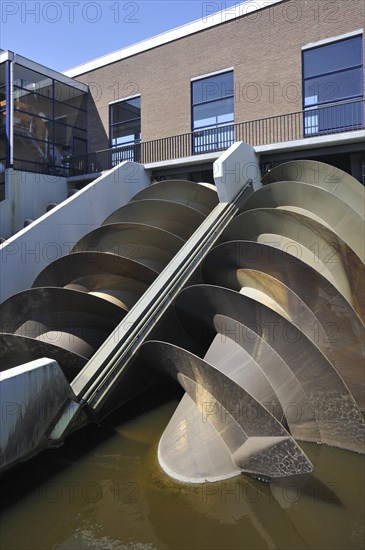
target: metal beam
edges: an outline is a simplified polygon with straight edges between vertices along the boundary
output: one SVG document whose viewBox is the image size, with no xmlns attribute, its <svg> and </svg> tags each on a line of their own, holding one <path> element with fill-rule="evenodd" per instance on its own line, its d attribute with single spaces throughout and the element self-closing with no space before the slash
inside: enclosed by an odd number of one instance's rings
<svg viewBox="0 0 365 550">
<path fill-rule="evenodd" d="M 58 430 L 56 425 L 57 438 L 63 437 L 72 419 L 80 412 L 81 408 L 87 406 L 88 413 L 97 416 L 115 387 L 121 380 L 126 373 L 129 364 L 141 345 L 154 328 L 177 295 L 189 279 L 195 270 L 239 210 L 242 203 L 250 194 L 250 182 L 247 182 L 232 203 L 221 203 L 217 205 L 191 237 L 182 247 L 158 277 L 110 336 L 103 344 L 71 384 L 72 390 L 80 401 L 78 408 L 73 405 L 65 413 L 69 419 L 67 423 L 61 417 L 62 431 Z"/>
</svg>

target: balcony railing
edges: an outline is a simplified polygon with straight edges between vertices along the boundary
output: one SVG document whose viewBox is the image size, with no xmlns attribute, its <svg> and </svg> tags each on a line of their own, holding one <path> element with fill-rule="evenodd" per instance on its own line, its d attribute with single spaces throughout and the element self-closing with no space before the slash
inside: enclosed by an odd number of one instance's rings
<svg viewBox="0 0 365 550">
<path fill-rule="evenodd" d="M 69 169 L 71 175 L 94 173 L 109 169 L 124 160 L 139 162 L 145 164 L 169 160 L 225 150 L 236 141 L 243 141 L 253 146 L 265 145 L 357 130 L 364 128 L 364 99 L 359 99 L 343 102 L 339 102 L 302 111 L 205 129 L 193 132 L 100 151 L 81 157 L 71 159 Z"/>
</svg>

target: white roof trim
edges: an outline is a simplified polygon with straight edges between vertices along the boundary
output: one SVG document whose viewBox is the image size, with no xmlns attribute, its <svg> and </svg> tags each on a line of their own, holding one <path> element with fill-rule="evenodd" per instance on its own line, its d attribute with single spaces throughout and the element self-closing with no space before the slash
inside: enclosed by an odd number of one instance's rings
<svg viewBox="0 0 365 550">
<path fill-rule="evenodd" d="M 122 101 L 126 101 L 137 98 L 137 97 L 141 97 L 141 94 L 139 93 L 137 94 L 125 97 L 109 102 L 109 106 L 110 105 L 122 102 Z"/>
<path fill-rule="evenodd" d="M 217 71 L 205 74 L 191 78 L 191 82 L 197 81 L 202 79 L 207 78 L 228 72 L 233 71 L 234 69 L 234 67 L 230 67 L 228 68 L 222 69 Z"/>
<path fill-rule="evenodd" d="M 64 72 L 64 74 L 70 77 L 75 77 L 112 63 L 122 60 L 137 54 L 204 30 L 209 28 L 249 14 L 284 1 L 284 0 L 247 0 L 244 2 L 233 6 L 224 10 L 217 12 L 185 25 L 176 28 L 148 39 L 100 57 Z"/>
<path fill-rule="evenodd" d="M 0 63 L 2 63 L 6 61 L 13 61 L 14 57 L 14 52 L 13 52 L 9 50 L 5 50 L 0 53 Z"/>
<path fill-rule="evenodd" d="M 359 29 L 354 31 L 353 31 L 343 34 L 337 36 L 331 37 L 315 42 L 310 43 L 306 45 L 300 49 L 305 50 L 323 45 L 329 44 L 333 42 L 359 35 L 363 34 L 363 29 Z"/>
</svg>

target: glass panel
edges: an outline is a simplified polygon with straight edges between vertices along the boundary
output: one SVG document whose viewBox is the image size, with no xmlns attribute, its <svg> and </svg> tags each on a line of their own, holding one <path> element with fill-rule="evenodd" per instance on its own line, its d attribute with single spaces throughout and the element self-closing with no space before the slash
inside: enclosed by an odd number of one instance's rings
<svg viewBox="0 0 365 550">
<path fill-rule="evenodd" d="M 71 134 L 72 130 L 73 129 L 65 124 L 62 124 L 62 123 L 64 119 L 66 123 L 67 121 L 67 117 L 60 117 L 60 118 L 56 120 L 60 122 L 54 122 L 54 132 L 53 137 L 55 142 L 59 144 L 65 144 L 70 140 L 66 137 Z"/>
<path fill-rule="evenodd" d="M 114 147 L 127 144 L 133 144 L 140 141 L 141 137 L 141 122 L 140 118 L 141 114 L 141 98 L 137 97 L 129 100 L 120 102 L 111 106 L 110 111 L 110 132 L 111 146 Z"/>
<path fill-rule="evenodd" d="M 3 164 L 5 165 L 6 154 L 6 150 L 7 138 L 5 128 L 6 127 L 2 126 L 0 128 L 0 158 Z"/>
<path fill-rule="evenodd" d="M 5 112 L 1 112 L 3 113 L 0 113 L 0 124 L 1 122 L 0 129 L 0 176 L 4 171 L 7 164 L 7 147 L 8 141 L 6 133 L 5 120 Z"/>
<path fill-rule="evenodd" d="M 320 77 L 316 77 L 305 81 L 305 107 L 319 103 L 332 102 L 362 95 L 362 72 L 361 68 L 347 70 L 342 72 Z"/>
<path fill-rule="evenodd" d="M 27 91 L 16 88 L 14 90 L 14 108 L 41 116 L 43 118 L 52 119 L 52 100 L 41 95 L 27 92 Z"/>
<path fill-rule="evenodd" d="M 47 119 L 25 113 L 14 111 L 14 129 L 18 134 L 21 133 L 26 136 L 38 140 L 47 141 L 52 139 L 52 122 Z"/>
<path fill-rule="evenodd" d="M 76 138 L 76 137 L 81 139 L 87 141 L 87 132 L 76 128 L 73 128 L 73 137 Z"/>
<path fill-rule="evenodd" d="M 141 114 L 141 97 L 115 104 L 111 106 L 111 124 L 114 124 L 138 118 L 140 118 Z"/>
<path fill-rule="evenodd" d="M 71 154 L 71 149 L 64 150 L 61 146 L 55 145 L 51 142 L 45 142 L 14 134 L 14 165 L 19 169 L 25 168 L 24 169 L 32 171 L 40 171 L 43 173 L 53 173 L 53 166 L 58 166 L 67 167 Z"/>
<path fill-rule="evenodd" d="M 62 146 L 66 146 L 70 144 L 72 139 L 73 130 L 72 127 L 68 126 L 64 124 L 56 123 L 55 121 L 54 126 L 54 135 L 52 136 L 54 139 L 55 143 Z"/>
<path fill-rule="evenodd" d="M 53 160 L 51 152 L 52 143 L 38 140 L 21 135 L 14 134 L 14 158 L 27 161 L 34 162 L 38 164 L 51 165 Z"/>
<path fill-rule="evenodd" d="M 14 129 L 20 131 L 24 131 L 25 133 L 30 132 L 32 125 L 32 116 L 27 113 L 19 113 L 18 111 L 14 111 Z"/>
<path fill-rule="evenodd" d="M 58 81 L 55 81 L 55 100 L 60 102 L 69 104 L 77 108 L 80 108 L 86 110 L 86 93 L 76 87 L 72 87 Z"/>
<path fill-rule="evenodd" d="M 226 126 L 202 130 L 194 132 L 194 154 L 198 154 L 226 149 L 234 143 L 234 129 L 233 125 Z"/>
<path fill-rule="evenodd" d="M 2 110 L 6 108 L 6 98 L 5 94 L 6 76 L 6 63 L 2 63 L 1 65 L 0 63 L 0 110 Z"/>
<path fill-rule="evenodd" d="M 3 107 L 0 111 L 0 127 L 5 129 L 6 123 L 6 108 L 5 99 L 4 101 Z"/>
<path fill-rule="evenodd" d="M 192 82 L 192 87 L 193 103 L 194 105 L 205 102 L 223 98 L 233 95 L 233 71 L 229 71 L 229 72 L 216 75 Z"/>
<path fill-rule="evenodd" d="M 86 137 L 87 113 L 77 107 L 86 107 L 86 93 L 77 88 L 55 81 L 41 74 L 16 64 L 15 68 L 14 105 L 14 158 L 18 167 L 33 171 L 62 174 L 67 172 L 70 159 L 74 153 L 73 149 L 75 144 L 79 153 L 86 151 Z M 52 100 L 53 88 L 62 102 Z M 85 140 L 77 142 L 77 138 L 85 138 Z"/>
<path fill-rule="evenodd" d="M 68 147 L 67 145 L 62 146 L 58 144 L 51 144 L 49 150 L 49 154 L 52 159 L 53 157 L 53 163 L 58 166 L 63 165 L 67 162 L 71 154 L 71 146 Z"/>
<path fill-rule="evenodd" d="M 81 140 L 81 139 L 76 138 L 74 139 L 73 148 L 73 154 L 75 157 L 82 156 L 87 154 L 87 143 L 85 140 Z"/>
<path fill-rule="evenodd" d="M 47 76 L 31 70 L 22 66 L 18 64 L 15 64 L 14 73 L 14 85 L 25 89 L 29 91 L 33 91 L 37 93 L 45 96 L 51 98 L 53 97 L 53 83 L 52 79 L 47 77 Z"/>
<path fill-rule="evenodd" d="M 33 160 L 22 159 L 14 158 L 13 166 L 15 170 L 21 170 L 40 173 L 47 174 L 54 174 L 55 172 L 53 166 L 53 162 L 43 162 L 35 159 Z"/>
<path fill-rule="evenodd" d="M 364 117 L 363 106 L 361 101 L 354 102 L 309 110 L 304 114 L 305 135 L 315 135 L 359 129 L 363 128 L 364 122 Z"/>
<path fill-rule="evenodd" d="M 0 89 L 0 111 L 3 110 L 5 110 L 6 106 L 6 88 L 5 86 L 1 86 Z"/>
<path fill-rule="evenodd" d="M 233 122 L 234 116 L 233 110 L 234 108 L 234 102 L 233 98 L 221 100 L 193 107 L 194 129 L 226 123 Z"/>
<path fill-rule="evenodd" d="M 6 83 L 6 63 L 1 63 L 0 66 L 0 87 L 5 85 Z"/>
<path fill-rule="evenodd" d="M 6 73 L 8 69 L 8 64 L 9 66 L 10 62 L 6 62 L 1 64 L 0 65 L 0 112 L 6 110 Z M 0 122 L 1 124 L 5 123 L 5 114 L 1 115 Z"/>
<path fill-rule="evenodd" d="M 140 140 L 141 136 L 140 129 L 140 120 L 118 125 L 112 127 L 112 147 L 119 145 L 128 143 L 132 143 Z"/>
<path fill-rule="evenodd" d="M 55 114 L 55 120 L 62 118 L 64 123 L 66 123 L 71 126 L 75 126 L 82 129 L 86 129 L 87 121 L 87 117 L 86 112 L 77 109 L 65 104 L 56 101 L 54 102 Z"/>
<path fill-rule="evenodd" d="M 304 51 L 303 59 L 304 61 L 304 77 L 309 79 L 309 77 L 343 69 L 349 67 L 362 64 L 362 54 L 361 47 L 362 37 L 358 36 L 353 38 L 318 47 L 313 49 Z"/>
<path fill-rule="evenodd" d="M 82 142 L 86 143 L 86 132 L 81 131 L 66 125 L 55 123 L 54 128 L 54 140 L 55 146 L 63 158 L 68 158 L 72 155 L 79 155 L 79 153 L 75 153 L 74 149 L 74 143 L 82 141 Z"/>
</svg>

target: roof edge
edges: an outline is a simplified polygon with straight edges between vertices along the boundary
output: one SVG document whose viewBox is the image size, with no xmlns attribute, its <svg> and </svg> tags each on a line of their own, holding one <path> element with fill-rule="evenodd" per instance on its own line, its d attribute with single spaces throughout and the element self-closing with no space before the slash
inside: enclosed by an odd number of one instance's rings
<svg viewBox="0 0 365 550">
<path fill-rule="evenodd" d="M 187 24 L 178 27 L 108 54 L 101 56 L 83 64 L 79 65 L 64 72 L 65 75 L 72 78 L 124 59 L 151 49 L 191 35 L 205 30 L 212 27 L 219 25 L 250 14 L 260 10 L 285 1 L 286 0 L 246 0 L 246 1 L 212 14 L 206 16 Z"/>
</svg>

